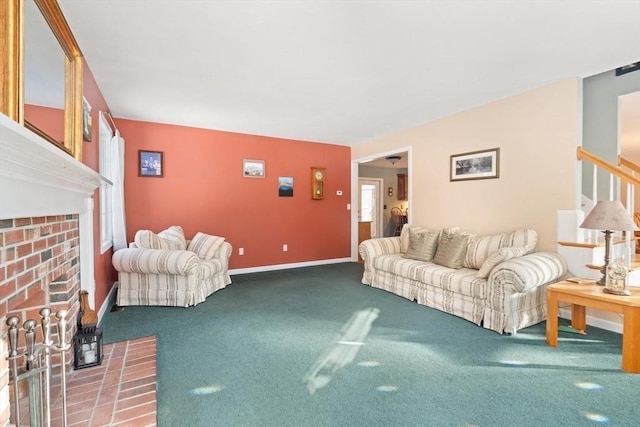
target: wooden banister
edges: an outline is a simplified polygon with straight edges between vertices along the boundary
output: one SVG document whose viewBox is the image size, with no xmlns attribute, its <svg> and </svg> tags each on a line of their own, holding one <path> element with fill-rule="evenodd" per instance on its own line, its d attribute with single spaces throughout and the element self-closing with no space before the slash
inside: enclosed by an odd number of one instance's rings
<svg viewBox="0 0 640 427">
<path fill-rule="evenodd" d="M 636 173 L 640 173 L 640 165 L 639 165 L 628 159 L 620 155 L 618 157 L 618 165 L 622 167 L 625 167 L 630 169 L 634 172 Z"/>
<path fill-rule="evenodd" d="M 640 186 L 640 178 L 637 177 L 613 165 L 599 157 L 583 149 L 582 147 L 578 146 L 577 149 L 577 159 L 580 160 L 586 159 L 601 168 L 606 170 L 610 173 L 625 181 L 630 183 L 636 186 Z"/>
</svg>

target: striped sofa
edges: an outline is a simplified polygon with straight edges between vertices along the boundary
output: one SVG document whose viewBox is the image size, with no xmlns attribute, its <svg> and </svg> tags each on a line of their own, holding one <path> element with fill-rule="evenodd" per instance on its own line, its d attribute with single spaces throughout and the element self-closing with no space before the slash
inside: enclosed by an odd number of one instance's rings
<svg viewBox="0 0 640 427">
<path fill-rule="evenodd" d="M 420 227 L 405 225 L 400 236 L 366 240 L 359 245 L 359 252 L 364 261 L 364 271 L 362 283 L 388 291 L 421 304 L 458 316 L 496 332 L 515 334 L 518 330 L 540 322 L 546 319 L 546 285 L 557 281 L 567 273 L 567 265 L 559 255 L 549 252 L 534 252 L 538 234 L 532 230 L 519 230 L 509 233 L 481 236 L 466 234 L 459 252 L 460 264 L 452 267 L 439 264 L 438 254 L 444 230 L 430 231 Z M 419 256 L 411 255 L 411 242 L 415 229 L 421 230 L 423 239 L 431 233 L 432 239 L 431 254 L 427 248 Z"/>
<path fill-rule="evenodd" d="M 135 305 L 178 306 L 186 307 L 196 305 L 204 301 L 210 295 L 232 283 L 228 271 L 228 261 L 232 253 L 232 246 L 221 237 L 197 233 L 192 240 L 186 240 L 181 227 L 173 226 L 157 234 L 147 230 L 141 230 L 136 233 L 135 241 L 130 243 L 129 247 L 115 252 L 111 262 L 118 273 L 118 281 L 117 304 L 122 306 Z"/>
</svg>

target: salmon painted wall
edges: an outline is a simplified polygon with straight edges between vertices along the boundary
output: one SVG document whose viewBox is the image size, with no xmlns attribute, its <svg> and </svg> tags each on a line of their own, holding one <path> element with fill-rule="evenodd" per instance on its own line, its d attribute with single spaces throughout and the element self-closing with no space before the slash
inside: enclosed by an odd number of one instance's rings
<svg viewBox="0 0 640 427">
<path fill-rule="evenodd" d="M 350 211 L 346 209 L 350 199 L 350 147 L 282 139 L 123 119 L 116 119 L 116 124 L 125 140 L 125 202 L 128 241 L 132 241 L 137 230 L 146 228 L 158 233 L 171 225 L 182 225 L 188 240 L 198 231 L 224 237 L 234 248 L 229 269 L 236 269 L 350 257 Z M 138 176 L 138 150 L 161 151 L 164 157 L 164 178 Z M 326 167 L 325 200 L 311 200 L 311 170 L 313 166 Z M 245 178 L 242 173 L 243 159 L 265 160 L 265 178 Z M 294 177 L 294 197 L 278 197 L 278 177 Z M 238 248 L 244 248 L 244 255 L 238 255 Z M 281 250 L 284 244 L 288 245 L 288 252 Z"/>
<path fill-rule="evenodd" d="M 94 170 L 99 172 L 99 111 L 108 112 L 109 108 L 99 88 L 89 67 L 85 61 L 83 68 L 83 95 L 91 106 L 92 142 L 83 141 L 82 162 Z M 95 290 L 95 304 L 92 308 L 98 311 L 104 302 L 113 284 L 117 279 L 117 275 L 111 264 L 112 250 L 110 249 L 101 254 L 100 241 L 100 199 L 98 190 L 96 190 L 93 197 L 94 203 L 94 213 L 93 217 L 94 229 L 94 272 L 96 285 Z"/>
</svg>

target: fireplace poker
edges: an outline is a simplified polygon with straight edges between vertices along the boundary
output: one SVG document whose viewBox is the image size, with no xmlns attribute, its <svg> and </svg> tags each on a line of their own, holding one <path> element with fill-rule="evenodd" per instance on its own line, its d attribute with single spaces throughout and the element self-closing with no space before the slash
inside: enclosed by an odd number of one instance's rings
<svg viewBox="0 0 640 427">
<path fill-rule="evenodd" d="M 29 410 L 30 426 L 41 426 L 41 406 L 38 401 L 41 397 L 41 391 L 39 386 L 39 382 L 35 375 L 41 375 L 36 372 L 37 366 L 37 360 L 35 352 L 35 328 L 37 324 L 35 320 L 27 320 L 23 325 L 23 327 L 26 331 L 25 335 L 26 345 L 26 370 L 28 371 L 29 401 Z M 37 398 L 32 397 L 37 396 Z"/>
<path fill-rule="evenodd" d="M 13 384 L 14 398 L 12 403 L 14 416 L 15 425 L 20 426 L 19 403 L 19 394 L 18 371 L 17 361 L 18 355 L 17 346 L 18 348 L 18 329 L 19 317 L 13 316 L 8 318 L 6 322 L 9 328 L 8 332 L 9 346 L 10 350 L 8 359 L 10 364 L 11 372 L 13 379 Z"/>
<path fill-rule="evenodd" d="M 66 382 L 66 371 L 65 367 L 66 363 L 66 352 L 71 346 L 66 344 L 66 339 L 67 319 L 66 321 L 67 310 L 60 310 L 55 314 L 58 320 L 59 340 L 58 350 L 60 351 L 61 364 L 62 368 L 61 371 L 62 413 L 62 417 L 63 427 L 67 427 L 67 408 L 66 401 L 67 403 Z"/>
<path fill-rule="evenodd" d="M 51 413 L 50 408 L 51 396 L 50 387 L 51 383 L 50 379 L 51 375 L 51 351 L 50 347 L 52 346 L 50 317 L 51 311 L 50 309 L 45 307 L 41 309 L 39 313 L 42 317 L 41 322 L 43 333 L 43 340 L 45 361 L 44 394 L 44 398 L 42 403 L 45 422 L 45 426 L 49 427 L 51 424 Z"/>
</svg>

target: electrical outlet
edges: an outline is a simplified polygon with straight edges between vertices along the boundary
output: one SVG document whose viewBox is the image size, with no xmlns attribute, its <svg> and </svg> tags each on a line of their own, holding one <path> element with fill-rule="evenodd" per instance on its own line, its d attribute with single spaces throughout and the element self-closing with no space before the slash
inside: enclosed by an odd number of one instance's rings
<svg viewBox="0 0 640 427">
<path fill-rule="evenodd" d="M 244 255 L 244 248 L 239 248 L 239 255 Z"/>
<path fill-rule="evenodd" d="M 287 244 L 283 244 L 283 252 L 287 252 L 288 250 L 288 246 Z"/>
</svg>

